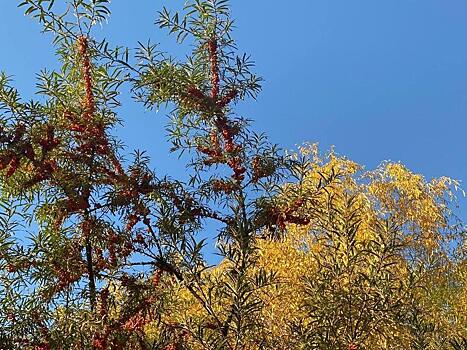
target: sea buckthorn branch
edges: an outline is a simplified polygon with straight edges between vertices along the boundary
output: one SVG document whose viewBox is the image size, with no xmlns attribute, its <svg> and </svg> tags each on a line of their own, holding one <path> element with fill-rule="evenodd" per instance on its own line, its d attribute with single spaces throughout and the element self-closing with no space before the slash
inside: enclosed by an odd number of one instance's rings
<svg viewBox="0 0 467 350">
<path fill-rule="evenodd" d="M 221 96 L 220 87 L 220 69 L 219 65 L 217 41 L 211 37 L 207 42 L 208 57 L 207 62 L 210 68 L 210 75 L 209 79 L 211 90 L 209 95 L 201 88 L 196 85 L 190 85 L 179 103 L 183 114 L 186 110 L 190 113 L 198 113 L 208 129 L 205 134 L 200 137 L 201 141 L 197 145 L 197 151 L 201 155 L 199 164 L 203 164 L 207 166 L 224 164 L 233 171 L 230 179 L 211 178 L 209 184 L 214 192 L 222 192 L 232 197 L 232 206 L 236 216 L 225 223 L 227 235 L 245 256 L 249 256 L 249 250 L 252 244 L 251 234 L 253 227 L 249 222 L 250 218 L 246 211 L 246 198 L 243 193 L 243 183 L 247 171 L 248 157 L 248 151 L 244 147 L 250 145 L 238 142 L 240 131 L 228 117 L 226 108 L 239 94 L 235 84 L 228 84 Z M 234 311 L 239 305 L 233 305 L 224 322 L 219 322 L 215 328 L 219 330 L 223 338 L 227 338 L 234 315 Z M 262 169 L 263 163 L 257 162 L 253 176 L 256 181 L 271 174 L 273 171 Z M 246 265 L 241 263 L 237 267 L 243 274 L 246 270 Z M 188 131 L 196 134 L 194 128 L 187 127 Z M 230 254 L 227 249 L 226 259 Z"/>
<path fill-rule="evenodd" d="M 94 124 L 93 121 L 96 111 L 92 82 L 90 57 L 88 50 L 88 38 L 81 35 L 78 39 L 78 51 L 81 60 L 82 76 L 84 81 L 85 91 L 84 114 L 83 112 L 81 122 L 90 126 Z M 92 220 L 90 220 L 87 210 L 90 207 L 89 200 L 91 190 L 88 188 L 83 195 L 82 199 L 85 204 L 84 220 L 82 225 L 83 231 L 82 233 L 85 239 L 86 265 L 89 281 L 89 294 L 91 311 L 94 311 L 96 300 L 96 286 L 93 261 L 93 249 L 91 241 L 92 227 Z M 79 154 L 85 154 L 89 156 L 89 181 L 92 175 L 92 168 L 94 161 L 94 157 L 97 152 L 95 140 L 100 147 L 99 150 L 106 153 L 107 140 L 103 129 L 100 125 L 96 128 L 90 131 L 92 136 L 89 141 L 93 146 L 89 147 L 89 143 L 79 146 L 77 150 Z M 86 135 L 87 129 L 78 131 L 79 136 Z"/>
<path fill-rule="evenodd" d="M 85 90 L 86 94 L 84 108 L 85 106 L 85 113 L 83 116 L 84 121 L 89 121 L 95 114 L 96 109 L 95 106 L 95 102 L 93 92 L 92 80 L 91 71 L 91 64 L 90 60 L 88 38 L 85 36 L 80 36 L 78 39 L 78 52 L 80 56 L 82 68 L 82 75 L 84 80 Z"/>
<path fill-rule="evenodd" d="M 218 100 L 220 80 L 219 73 L 219 67 L 217 47 L 217 39 L 214 37 L 209 40 L 207 44 L 208 53 L 211 70 L 211 97 L 212 103 L 216 108 L 214 115 L 214 122 L 215 130 L 212 130 L 210 136 L 210 142 L 209 146 L 198 146 L 198 151 L 208 156 L 204 162 L 207 165 L 221 163 L 226 163 L 233 171 L 232 178 L 239 183 L 243 181 L 246 169 L 243 165 L 243 160 L 237 155 L 241 152 L 242 147 L 234 142 L 234 138 L 238 131 L 234 129 L 228 119 L 222 111 L 237 95 L 237 89 L 229 89 L 222 98 Z M 205 101 L 210 99 L 203 92 L 195 87 L 191 86 L 188 92 L 190 97 L 198 101 Z M 220 146 L 217 133 L 221 135 L 223 142 L 222 147 Z M 209 113 L 209 108 L 205 112 Z"/>
<path fill-rule="evenodd" d="M 203 162 L 206 165 L 221 164 L 225 164 L 233 170 L 232 179 L 236 181 L 239 185 L 244 180 L 246 169 L 243 158 L 241 155 L 242 150 L 242 146 L 234 142 L 234 137 L 238 134 L 239 130 L 233 126 L 231 122 L 223 114 L 219 114 L 215 117 L 214 128 L 210 133 L 209 140 L 209 144 L 206 146 L 199 144 L 196 149 L 202 154 L 207 155 Z M 222 145 L 219 140 L 219 134 L 222 139 Z"/>
<path fill-rule="evenodd" d="M 211 68 L 211 97 L 216 104 L 217 102 L 219 91 L 219 86 L 220 82 L 219 73 L 218 50 L 218 44 L 217 39 L 214 37 L 209 40 L 207 44 L 208 48 L 209 59 Z"/>
</svg>

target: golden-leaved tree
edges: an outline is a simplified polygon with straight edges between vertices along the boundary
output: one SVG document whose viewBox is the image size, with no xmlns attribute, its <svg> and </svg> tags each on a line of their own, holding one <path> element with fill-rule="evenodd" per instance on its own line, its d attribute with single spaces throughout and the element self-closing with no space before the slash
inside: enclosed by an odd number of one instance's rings
<svg viewBox="0 0 467 350">
<path fill-rule="evenodd" d="M 254 269 L 263 269 L 274 276 L 274 283 L 256 292 L 263 305 L 260 317 L 264 326 L 259 332 L 252 333 L 250 349 L 448 349 L 454 344 L 460 344 L 467 335 L 465 260 L 465 236 L 451 210 L 457 182 L 445 177 L 427 182 L 422 176 L 413 173 L 399 163 L 384 163 L 374 171 L 364 172 L 362 166 L 331 153 L 323 159 L 319 157 L 316 146 L 306 146 L 295 157 L 306 170 L 300 169 L 297 174 L 305 174 L 298 181 L 284 185 L 282 191 L 275 199 L 283 214 L 300 205 L 300 210 L 293 213 L 305 222 L 286 224 L 282 236 L 272 238 L 268 230 L 259 238 L 256 247 L 258 257 Z M 179 294 L 190 311 L 183 313 L 177 312 L 176 324 L 188 324 L 195 319 L 203 320 L 203 312 L 193 299 L 187 303 L 186 292 L 180 289 Z M 207 289 L 214 288 L 222 280 L 226 262 L 222 263 L 206 273 L 206 279 L 214 279 Z M 194 348 L 203 348 L 194 342 Z"/>
</svg>

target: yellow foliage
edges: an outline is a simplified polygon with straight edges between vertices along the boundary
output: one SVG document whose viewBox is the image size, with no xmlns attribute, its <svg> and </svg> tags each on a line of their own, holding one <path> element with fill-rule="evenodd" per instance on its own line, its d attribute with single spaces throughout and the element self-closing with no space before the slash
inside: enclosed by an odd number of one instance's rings
<svg viewBox="0 0 467 350">
<path fill-rule="evenodd" d="M 302 200 L 304 204 L 300 210 L 311 218 L 308 225 L 289 224 L 283 237 L 272 239 L 266 234 L 257 239 L 255 263 L 249 274 L 253 275 L 260 270 L 275 274 L 274 283 L 255 292 L 262 303 L 260 318 L 262 329 L 252 333 L 247 349 L 303 349 L 309 346 L 303 339 L 311 339 L 309 334 L 317 334 L 314 341 L 327 334 L 331 339 L 327 346 L 341 347 L 356 344 L 362 349 L 408 349 L 417 337 L 426 337 L 430 349 L 442 348 L 450 336 L 466 336 L 467 312 L 467 265 L 465 259 L 453 260 L 444 248 L 449 243 L 445 231 L 454 232 L 450 225 L 450 206 L 455 197 L 451 189 L 459 184 L 445 177 L 428 181 L 398 163 L 384 163 L 374 171 L 364 171 L 361 166 L 332 152 L 325 159 L 319 158 L 316 144 L 301 149 L 295 158 L 305 157 L 310 160 L 305 177 L 298 182 L 285 185 L 277 200 L 282 205 Z M 204 338 L 217 331 L 213 314 L 225 318 L 227 306 L 222 294 L 212 294 L 214 299 L 210 299 L 211 312 L 181 284 L 176 291 L 176 301 L 166 316 L 166 322 L 173 322 L 191 328 L 205 325 Z M 203 287 L 198 293 L 205 296 L 223 281 L 231 263 L 224 261 L 217 266 L 202 273 Z M 436 335 L 421 333 L 416 328 L 422 325 L 436 325 Z M 203 349 L 199 341 L 192 338 L 191 349 Z M 416 260 L 410 261 L 408 253 L 416 254 Z M 257 339 L 262 339 L 262 348 L 257 345 Z M 328 325 L 315 322 L 329 322 L 329 328 L 321 330 Z M 148 337 L 155 333 L 148 327 Z M 306 330 L 306 335 L 296 329 Z M 421 312 L 421 316 L 415 313 L 415 309 Z M 433 266 L 425 267 L 431 261 Z"/>
</svg>

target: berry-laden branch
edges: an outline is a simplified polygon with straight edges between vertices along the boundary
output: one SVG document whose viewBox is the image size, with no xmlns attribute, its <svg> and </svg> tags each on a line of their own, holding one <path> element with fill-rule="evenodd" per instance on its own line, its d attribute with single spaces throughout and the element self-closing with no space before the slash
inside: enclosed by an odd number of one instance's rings
<svg viewBox="0 0 467 350">
<path fill-rule="evenodd" d="M 84 106 L 85 112 L 83 116 L 84 121 L 89 121 L 94 115 L 96 110 L 94 97 L 93 92 L 90 57 L 89 52 L 89 47 L 88 38 L 85 36 L 80 36 L 78 39 L 78 52 L 80 56 L 81 60 L 82 76 L 84 81 L 85 89 L 86 96 Z"/>
<path fill-rule="evenodd" d="M 219 88 L 220 83 L 219 70 L 218 54 L 217 49 L 218 51 L 218 46 L 217 39 L 214 37 L 209 40 L 207 45 L 208 49 L 209 58 L 211 69 L 211 97 L 214 103 L 217 103 L 218 96 L 220 87 Z"/>
<path fill-rule="evenodd" d="M 87 124 L 91 125 L 96 111 L 92 82 L 90 57 L 89 52 L 88 39 L 84 36 L 80 36 L 78 39 L 78 52 L 81 59 L 82 77 L 84 81 L 85 91 L 84 111 L 81 122 Z M 91 241 L 92 227 L 92 220 L 90 220 L 87 210 L 90 206 L 89 202 L 90 192 L 89 190 L 82 194 L 85 205 L 84 219 L 82 225 L 82 233 L 85 240 L 86 262 L 87 271 L 89 279 L 89 295 L 91 310 L 94 311 L 96 300 L 96 286 L 93 262 L 93 249 Z M 95 153 L 94 145 L 91 150 L 92 156 L 91 155 L 90 168 L 93 166 L 93 157 Z M 103 133 L 102 128 L 95 131 L 100 134 L 98 139 L 107 139 L 100 133 Z M 105 141 L 101 146 L 107 146 Z M 90 176 L 93 171 L 89 170 Z"/>
</svg>

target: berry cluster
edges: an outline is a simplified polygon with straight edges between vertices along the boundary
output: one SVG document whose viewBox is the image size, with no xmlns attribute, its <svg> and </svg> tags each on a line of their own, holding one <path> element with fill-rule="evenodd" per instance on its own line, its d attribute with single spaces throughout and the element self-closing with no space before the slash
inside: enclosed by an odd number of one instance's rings
<svg viewBox="0 0 467 350">
<path fill-rule="evenodd" d="M 218 131 L 221 135 L 223 139 L 224 143 L 224 150 L 229 154 L 235 154 L 241 151 L 242 149 L 241 145 L 235 144 L 233 138 L 239 133 L 239 129 L 231 125 L 228 120 L 225 116 L 218 116 L 215 125 Z"/>
<path fill-rule="evenodd" d="M 204 161 L 204 165 L 210 165 L 224 162 L 224 157 L 219 142 L 217 131 L 213 130 L 210 134 L 210 144 L 207 146 L 198 145 L 198 151 L 208 156 Z"/>
<path fill-rule="evenodd" d="M 15 128 L 14 134 L 12 136 L 7 134 L 4 129 L 0 130 L 0 141 L 8 147 L 0 153 L 0 171 L 8 167 L 8 169 L 6 173 L 6 177 L 11 177 L 16 171 L 20 164 L 20 159 L 27 154 L 31 156 L 27 146 L 26 145 L 31 143 L 22 140 L 24 134 L 26 130 L 24 123 L 18 123 Z"/>
<path fill-rule="evenodd" d="M 125 178 L 123 168 L 110 146 L 104 123 L 95 117 L 96 109 L 93 93 L 90 56 L 87 37 L 81 36 L 78 40 L 78 52 L 81 64 L 81 71 L 85 88 L 85 97 L 82 103 L 82 111 L 79 115 L 66 109 L 63 113 L 63 118 L 66 123 L 66 129 L 72 134 L 75 146 L 63 154 L 67 159 L 75 164 L 80 164 L 84 166 L 89 174 L 82 175 L 89 178 L 92 173 L 100 173 L 106 175 L 101 177 L 104 184 L 113 184 Z M 82 180 L 74 181 L 73 188 L 70 188 L 70 179 L 76 179 L 76 175 L 71 173 L 64 173 L 58 184 L 62 184 L 67 196 L 58 210 L 59 214 L 55 224 L 58 228 L 70 214 L 83 213 L 90 208 L 90 194 L 92 189 L 91 185 L 82 186 Z M 48 169 L 53 169 L 52 164 L 45 164 L 49 167 L 44 167 L 44 171 L 47 175 Z M 96 163 L 96 156 L 101 156 L 103 161 Z M 44 147 L 48 147 L 46 142 Z M 43 178 L 38 175 L 38 179 Z"/>
<path fill-rule="evenodd" d="M 6 178 L 13 176 L 18 169 L 24 158 L 29 164 L 29 172 L 33 174 L 32 178 L 24 186 L 27 188 L 32 186 L 39 182 L 50 178 L 52 173 L 57 169 L 56 161 L 47 158 L 49 152 L 56 148 L 60 143 L 60 139 L 55 138 L 54 127 L 48 124 L 44 126 L 38 136 L 34 137 L 35 141 L 26 135 L 26 126 L 22 123 L 18 123 L 15 128 L 14 132 L 12 136 L 8 136 L 4 130 L 0 130 L 0 141 L 7 146 L 0 153 L 0 170 L 7 169 L 5 174 Z M 37 142 L 37 146 L 41 148 L 41 157 L 36 154 L 33 142 Z"/>
<path fill-rule="evenodd" d="M 208 41 L 208 48 L 209 58 L 211 69 L 211 96 L 214 101 L 216 101 L 219 93 L 219 84 L 220 80 L 219 75 L 219 70 L 218 57 L 217 46 L 218 46 L 216 38 L 212 38 L 212 39 Z"/>
<path fill-rule="evenodd" d="M 120 327 L 124 330 L 132 332 L 142 330 L 145 325 L 148 321 L 147 318 L 141 310 L 126 320 L 126 322 Z"/>
<path fill-rule="evenodd" d="M 25 270 L 29 269 L 32 266 L 36 266 L 37 264 L 38 263 L 34 260 L 23 259 L 16 261 L 7 263 L 5 267 L 6 267 L 6 270 L 10 273 L 14 273 L 18 271 Z"/>
<path fill-rule="evenodd" d="M 238 184 L 235 183 L 231 181 L 219 180 L 213 180 L 211 183 L 212 188 L 214 192 L 222 192 L 226 194 L 230 194 L 236 190 L 237 188 L 238 190 Z"/>
<path fill-rule="evenodd" d="M 81 256 L 81 246 L 75 244 L 65 247 L 60 257 L 54 257 L 51 262 L 53 273 L 58 278 L 58 282 L 53 289 L 52 294 L 53 295 L 67 289 L 72 284 L 77 281 L 87 272 L 86 265 Z"/>
<path fill-rule="evenodd" d="M 42 156 L 45 157 L 48 153 L 50 151 L 57 147 L 60 143 L 59 139 L 55 138 L 55 130 L 53 126 L 49 124 L 45 126 L 45 136 L 43 137 L 39 140 L 39 144 L 41 145 L 42 151 Z"/>
<path fill-rule="evenodd" d="M 80 36 L 78 39 L 78 52 L 82 61 L 82 73 L 84 80 L 86 96 L 85 103 L 86 110 L 85 119 L 90 119 L 95 113 L 95 103 L 92 88 L 91 65 L 89 51 L 88 37 L 84 36 Z"/>
<path fill-rule="evenodd" d="M 195 86 L 194 85 L 190 85 L 187 89 L 187 95 L 192 98 L 200 100 L 200 101 L 207 100 L 207 96 L 200 90 Z"/>
<path fill-rule="evenodd" d="M 209 165 L 221 163 L 226 163 L 233 171 L 232 178 L 238 182 L 243 181 L 246 170 L 242 159 L 239 155 L 242 149 L 242 146 L 234 142 L 234 136 L 238 133 L 237 129 L 230 125 L 226 117 L 222 116 L 218 116 L 215 124 L 216 129 L 210 132 L 209 146 L 204 146 L 198 145 L 197 150 L 208 157 L 204 160 L 204 164 Z M 222 146 L 219 140 L 218 135 L 219 133 L 222 137 Z"/>
<path fill-rule="evenodd" d="M 107 254 L 105 258 L 103 248 L 99 247 L 95 247 L 93 253 L 93 263 L 96 271 L 101 271 L 107 269 L 114 269 L 117 265 L 119 260 L 127 258 L 134 250 L 133 243 L 124 236 L 120 234 L 120 235 L 111 229 L 104 230 L 104 234 L 101 238 L 103 246 L 107 249 Z"/>
<path fill-rule="evenodd" d="M 72 214 L 78 213 L 82 213 L 90 208 L 89 199 L 90 195 L 88 190 L 85 189 L 80 192 L 71 193 L 70 192 L 66 198 L 57 202 L 57 208 L 56 210 L 57 214 L 54 225 L 56 229 L 60 228 L 64 221 L 68 217 Z"/>
<path fill-rule="evenodd" d="M 235 89 L 231 89 L 223 96 L 221 98 L 216 104 L 217 108 L 221 109 L 225 107 L 238 95 L 238 91 Z"/>
<path fill-rule="evenodd" d="M 230 166 L 234 173 L 232 176 L 233 179 L 239 182 L 243 181 L 244 177 L 245 177 L 244 172 L 245 174 L 246 169 L 243 165 L 242 159 L 240 157 L 236 156 L 229 160 L 227 164 Z"/>
<path fill-rule="evenodd" d="M 145 206 L 143 202 L 138 202 L 133 206 L 133 210 L 126 218 L 126 222 L 125 229 L 127 233 L 131 233 L 134 228 L 139 222 L 143 222 L 143 224 L 150 228 L 150 218 L 148 217 L 150 213 L 150 210 Z"/>
<path fill-rule="evenodd" d="M 252 160 L 251 165 L 252 172 L 252 176 L 251 179 L 253 183 L 257 182 L 262 178 L 270 176 L 274 173 L 276 169 L 273 163 L 259 156 L 255 156 Z"/>
<path fill-rule="evenodd" d="M 96 120 L 92 120 L 86 111 L 80 116 L 70 113 L 66 113 L 64 116 L 69 120 L 68 129 L 72 132 L 77 143 L 77 147 L 69 154 L 73 160 L 83 161 L 83 158 L 88 161 L 84 163 L 89 163 L 94 155 L 108 156 L 110 153 L 110 148 L 105 129 L 105 125 L 101 122 Z"/>
<path fill-rule="evenodd" d="M 46 180 L 50 179 L 53 173 L 57 171 L 58 167 L 56 161 L 53 159 L 46 159 L 33 169 L 33 176 L 25 185 L 26 188 L 31 187 Z"/>
<path fill-rule="evenodd" d="M 117 251 L 116 253 L 117 248 L 117 244 L 119 240 L 118 236 L 112 231 L 109 237 L 108 244 L 109 258 L 109 262 L 110 266 L 115 267 L 117 264 Z"/>
<path fill-rule="evenodd" d="M 277 225 L 281 230 L 285 230 L 286 224 L 289 223 L 300 225 L 306 225 L 310 223 L 310 218 L 299 213 L 299 209 L 303 206 L 304 202 L 300 199 L 296 199 L 292 205 L 286 208 L 275 207 L 269 210 L 269 216 L 271 223 Z"/>
<path fill-rule="evenodd" d="M 158 188 L 153 182 L 153 177 L 150 173 L 142 171 L 141 169 L 136 168 L 131 171 L 130 176 L 124 175 L 115 177 L 114 183 L 119 186 L 111 200 L 111 204 L 114 206 L 124 206 L 132 204 L 137 208 L 138 213 L 133 214 L 129 219 L 128 222 L 132 222 L 133 220 L 138 214 L 147 215 L 147 209 L 143 207 L 140 201 L 140 195 L 146 195 Z M 127 229 L 130 230 L 139 220 L 138 220 Z"/>
<path fill-rule="evenodd" d="M 216 100 L 211 96 L 206 95 L 205 93 L 193 85 L 189 85 L 186 89 L 186 93 L 182 97 L 181 103 L 186 107 L 194 109 L 200 111 L 204 113 L 210 112 L 214 112 L 216 114 L 222 114 L 222 110 L 233 100 L 238 96 L 238 91 L 233 88 L 229 90 L 220 98 L 216 96 Z"/>
<path fill-rule="evenodd" d="M 125 228 L 129 233 L 140 220 L 140 218 L 137 214 L 133 213 L 131 214 L 129 214 L 126 219 L 126 224 Z"/>
<path fill-rule="evenodd" d="M 233 138 L 237 134 L 238 130 L 230 125 L 230 124 L 225 116 L 220 116 L 217 118 L 216 125 L 217 129 L 222 136 L 224 143 L 224 149 L 229 159 L 226 164 L 233 170 L 234 174 L 232 175 L 233 179 L 239 182 L 243 181 L 246 169 L 243 165 L 243 161 L 238 154 L 242 151 L 242 146 L 238 144 L 235 144 Z"/>
</svg>

